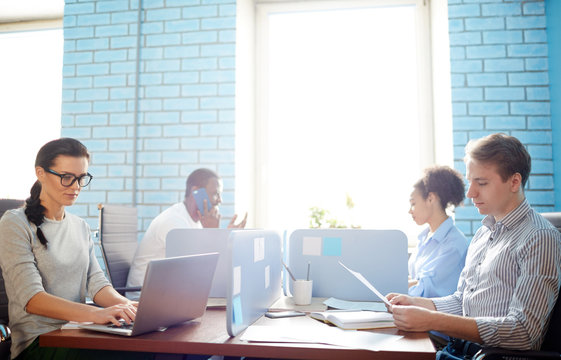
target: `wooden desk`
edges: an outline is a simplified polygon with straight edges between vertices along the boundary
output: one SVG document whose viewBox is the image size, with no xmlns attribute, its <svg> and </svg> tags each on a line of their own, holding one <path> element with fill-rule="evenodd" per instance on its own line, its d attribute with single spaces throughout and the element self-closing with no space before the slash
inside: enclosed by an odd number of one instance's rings
<svg viewBox="0 0 561 360">
<path fill-rule="evenodd" d="M 318 344 L 272 343 L 249 343 L 240 341 L 238 337 L 230 338 L 226 331 L 226 310 L 208 310 L 201 319 L 170 328 L 164 332 L 154 332 L 134 337 L 126 337 L 75 329 L 54 331 L 40 336 L 40 346 L 151 352 L 155 353 L 200 354 L 295 359 L 339 359 L 343 358 L 364 359 L 435 359 L 435 351 L 427 334 L 402 332 L 394 328 L 375 330 L 382 333 L 402 335 L 405 337 L 391 343 L 377 352 Z M 270 319 L 263 317 L 255 324 L 264 325 L 278 325 L 289 324 L 293 326 L 326 326 L 308 317 L 276 319 Z"/>
</svg>

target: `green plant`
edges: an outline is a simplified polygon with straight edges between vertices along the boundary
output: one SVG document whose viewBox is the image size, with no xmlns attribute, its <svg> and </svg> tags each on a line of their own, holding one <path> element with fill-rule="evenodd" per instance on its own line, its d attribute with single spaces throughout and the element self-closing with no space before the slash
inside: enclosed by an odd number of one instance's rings
<svg viewBox="0 0 561 360">
<path fill-rule="evenodd" d="M 309 221 L 310 228 L 320 228 L 324 227 L 335 228 L 347 228 L 344 222 L 338 219 L 331 217 L 329 217 L 330 213 L 328 210 L 315 206 L 310 208 L 310 223 Z M 346 206 L 349 212 L 354 208 L 355 204 L 350 195 L 347 192 L 346 197 Z M 359 228 L 362 226 L 358 225 L 351 224 L 350 228 Z"/>
<path fill-rule="evenodd" d="M 327 210 L 319 208 L 320 207 L 311 207 L 310 210 L 311 214 L 310 215 L 310 228 L 321 228 L 324 221 L 324 219 L 328 212 Z"/>
<path fill-rule="evenodd" d="M 342 222 L 334 218 L 328 218 L 329 212 L 328 210 L 317 207 L 310 207 L 310 228 L 320 228 L 324 227 L 335 228 L 346 228 L 347 226 Z"/>
<path fill-rule="evenodd" d="M 351 197 L 347 192 L 346 194 L 346 205 L 349 210 L 351 210 L 353 209 L 355 205 Z"/>
<path fill-rule="evenodd" d="M 339 221 L 336 219 L 328 219 L 327 222 L 329 224 L 329 228 L 347 228 L 347 226 L 343 223 L 341 222 L 340 224 Z"/>
</svg>

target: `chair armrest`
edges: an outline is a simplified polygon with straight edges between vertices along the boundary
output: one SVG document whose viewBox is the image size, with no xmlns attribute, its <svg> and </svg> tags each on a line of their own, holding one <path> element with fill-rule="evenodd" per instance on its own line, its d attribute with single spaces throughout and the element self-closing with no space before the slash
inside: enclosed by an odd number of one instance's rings
<svg viewBox="0 0 561 360">
<path fill-rule="evenodd" d="M 500 348 L 484 348 L 477 352 L 472 359 L 477 360 L 481 360 L 506 359 L 504 358 L 513 359 L 561 359 L 561 354 L 557 352 L 549 351 L 535 351 L 531 350 L 525 351 L 511 350 Z"/>
<path fill-rule="evenodd" d="M 141 291 L 141 287 L 114 287 L 115 290 L 121 294 L 125 293 L 126 292 L 132 292 Z"/>
</svg>

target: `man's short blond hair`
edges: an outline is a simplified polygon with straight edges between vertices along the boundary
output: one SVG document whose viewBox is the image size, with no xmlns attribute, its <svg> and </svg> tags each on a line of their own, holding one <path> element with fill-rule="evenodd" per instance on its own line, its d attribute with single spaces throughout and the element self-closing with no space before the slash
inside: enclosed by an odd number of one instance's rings
<svg viewBox="0 0 561 360">
<path fill-rule="evenodd" d="M 522 143 L 517 138 L 501 133 L 495 133 L 479 139 L 469 141 L 465 149 L 465 156 L 464 161 L 466 162 L 470 159 L 480 162 L 487 163 L 491 163 L 497 166 L 498 172 L 504 182 L 516 173 L 520 173 L 522 180 L 522 187 L 524 187 L 529 177 L 531 169 L 531 158 L 528 152 Z"/>
</svg>

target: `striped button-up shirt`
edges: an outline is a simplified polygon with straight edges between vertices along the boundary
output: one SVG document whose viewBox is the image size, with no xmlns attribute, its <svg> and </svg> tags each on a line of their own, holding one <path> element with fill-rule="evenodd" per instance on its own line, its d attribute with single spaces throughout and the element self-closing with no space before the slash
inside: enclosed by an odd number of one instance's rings
<svg viewBox="0 0 561 360">
<path fill-rule="evenodd" d="M 561 235 L 548 221 L 532 209 L 525 199 L 519 206 L 497 223 L 493 216 L 487 216 L 482 222 L 483 226 L 475 234 L 469 247 L 465 266 L 459 279 L 457 292 L 449 296 L 432 299 L 438 311 L 475 318 L 480 336 L 484 345 L 523 350 L 540 348 L 544 338 L 551 313 L 557 297 L 561 283 Z"/>
</svg>

